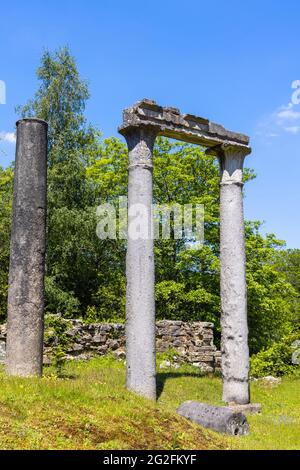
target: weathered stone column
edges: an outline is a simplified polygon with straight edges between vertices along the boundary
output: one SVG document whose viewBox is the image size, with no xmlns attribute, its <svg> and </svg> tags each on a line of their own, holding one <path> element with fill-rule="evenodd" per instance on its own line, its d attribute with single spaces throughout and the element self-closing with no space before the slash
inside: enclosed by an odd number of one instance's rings
<svg viewBox="0 0 300 470">
<path fill-rule="evenodd" d="M 128 145 L 129 153 L 128 209 L 128 233 L 126 266 L 127 286 L 126 315 L 126 364 L 127 368 L 126 385 L 128 389 L 151 399 L 156 399 L 156 368 L 155 345 L 155 303 L 154 290 L 155 278 L 154 255 L 154 243 L 152 233 L 152 202 L 153 195 L 152 184 L 152 153 L 157 131 L 153 126 L 139 126 L 135 128 L 124 129 L 121 133 L 125 136 Z"/>
<path fill-rule="evenodd" d="M 221 301 L 222 315 L 221 319 L 222 337 L 222 364 L 223 386 L 223 400 L 228 403 L 246 404 L 250 402 L 249 389 L 249 359 L 247 313 L 247 303 L 244 230 L 243 199 L 243 165 L 245 156 L 252 151 L 249 147 L 226 145 L 220 146 L 219 158 L 221 171 L 220 196 L 220 232 L 221 238 L 220 249 L 221 271 Z"/>
<path fill-rule="evenodd" d="M 42 374 L 43 346 L 44 276 L 45 266 L 45 237 L 46 215 L 47 135 L 47 123 L 37 119 L 25 119 L 17 122 L 17 139 L 12 228 L 8 302 L 7 349 L 6 369 L 9 375 L 24 376 L 37 376 Z"/>
</svg>

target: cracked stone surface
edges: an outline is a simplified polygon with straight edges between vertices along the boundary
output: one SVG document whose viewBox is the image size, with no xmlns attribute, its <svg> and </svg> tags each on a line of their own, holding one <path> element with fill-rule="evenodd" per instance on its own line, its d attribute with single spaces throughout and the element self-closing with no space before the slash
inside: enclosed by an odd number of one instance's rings
<svg viewBox="0 0 300 470">
<path fill-rule="evenodd" d="M 46 193 L 47 183 L 46 179 L 47 169 L 47 124 L 43 121 L 36 119 L 27 119 L 17 122 L 17 141 L 13 207 L 8 302 L 8 315 L 6 352 L 7 356 L 6 369 L 10 375 L 25 376 L 41 375 L 42 369 L 43 345 L 44 278 L 45 264 Z"/>
</svg>

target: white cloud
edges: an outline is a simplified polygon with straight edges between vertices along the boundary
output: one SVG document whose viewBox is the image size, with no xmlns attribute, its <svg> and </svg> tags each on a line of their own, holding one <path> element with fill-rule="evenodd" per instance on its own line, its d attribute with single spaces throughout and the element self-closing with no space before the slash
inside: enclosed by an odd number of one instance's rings
<svg viewBox="0 0 300 470">
<path fill-rule="evenodd" d="M 11 132 L 0 132 L 0 142 L 1 140 L 8 143 L 15 144 L 16 140 L 16 136 L 15 133 Z"/>
<path fill-rule="evenodd" d="M 281 120 L 285 121 L 286 120 L 296 120 L 300 119 L 300 112 L 294 111 L 293 109 L 289 108 L 290 109 L 279 110 L 277 113 L 277 117 Z"/>
<path fill-rule="evenodd" d="M 298 101 L 294 95 L 300 95 L 300 80 L 293 82 L 292 87 L 294 90 L 296 87 L 296 92 L 293 94 L 292 99 L 287 105 L 283 105 L 279 107 L 271 113 L 266 116 L 258 123 L 257 134 L 266 139 L 271 139 L 285 134 L 296 135 L 300 134 L 300 100 Z"/>
<path fill-rule="evenodd" d="M 284 130 L 289 133 L 293 134 L 297 134 L 300 133 L 300 126 L 292 126 L 288 127 L 285 127 Z"/>
</svg>

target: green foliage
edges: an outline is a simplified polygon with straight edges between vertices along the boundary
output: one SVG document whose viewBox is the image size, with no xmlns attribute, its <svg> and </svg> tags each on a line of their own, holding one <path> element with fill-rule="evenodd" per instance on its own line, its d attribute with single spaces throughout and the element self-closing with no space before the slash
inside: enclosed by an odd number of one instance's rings
<svg viewBox="0 0 300 470">
<path fill-rule="evenodd" d="M 45 282 L 45 292 L 47 300 L 46 310 L 50 313 L 54 311 L 63 312 L 66 318 L 73 318 L 77 316 L 80 310 L 80 305 L 78 300 L 72 292 L 67 292 L 59 287 L 56 283 L 54 278 L 50 277 L 46 277 Z"/>
<path fill-rule="evenodd" d="M 252 353 L 256 353 L 262 349 L 268 347 L 290 332 L 293 327 L 294 313 L 292 306 L 297 295 L 295 290 L 292 285 L 288 282 L 284 273 L 279 272 L 275 264 L 278 254 L 278 250 L 283 246 L 283 242 L 278 240 L 272 235 L 268 235 L 264 238 L 259 232 L 260 226 L 259 222 L 246 223 L 246 245 L 247 267 L 248 307 L 248 314 L 250 334 L 250 347 Z"/>
<path fill-rule="evenodd" d="M 66 355 L 61 345 L 57 345 L 54 350 L 52 363 L 55 369 L 57 377 L 62 377 L 64 372 L 64 368 L 66 364 Z"/>
<path fill-rule="evenodd" d="M 70 344 L 70 338 L 65 334 L 70 327 L 70 321 L 58 315 L 49 314 L 45 316 L 45 340 L 48 344 L 55 345 L 60 345 L 63 349 L 67 349 Z"/>
<path fill-rule="evenodd" d="M 88 306 L 87 310 L 83 319 L 84 323 L 90 324 L 95 323 L 123 323 L 125 317 L 120 315 L 120 310 L 112 311 L 104 309 L 103 310 L 103 306 L 98 308 L 94 306 Z M 115 293 L 111 293 L 113 302 L 115 302 Z M 123 301 L 124 295 L 121 300 Z"/>
<path fill-rule="evenodd" d="M 125 240 L 99 240 L 96 234 L 96 205 L 109 202 L 117 208 L 119 196 L 127 195 L 127 149 L 125 144 L 117 138 L 100 139 L 100 133 L 86 122 L 84 111 L 89 94 L 86 82 L 81 79 L 74 59 L 65 47 L 53 53 L 47 52 L 43 55 L 37 74 L 39 87 L 33 99 L 18 110 L 21 116 L 35 116 L 49 121 L 48 200 L 46 295 L 46 313 L 62 313 L 65 318 L 82 317 L 86 322 L 103 321 L 125 321 L 125 264 L 126 244 Z M 174 239 L 174 226 L 171 218 L 171 239 L 155 240 L 156 280 L 156 304 L 157 318 L 210 321 L 215 324 L 218 344 L 220 337 L 219 247 L 219 163 L 204 153 L 200 147 L 158 138 L 154 150 L 154 202 L 171 208 L 175 204 L 203 204 L 205 208 L 205 242 L 203 247 L 191 242 L 188 235 L 182 240 Z M 283 243 L 271 235 L 261 236 L 259 222 L 248 222 L 246 226 L 246 243 L 250 346 L 252 354 L 270 346 L 292 331 L 299 318 L 299 251 L 289 252 L 284 250 Z M 0 318 L 5 319 L 6 304 L 13 169 L 0 170 Z M 244 180 L 248 184 L 255 176 L 252 170 L 245 169 Z"/>
<path fill-rule="evenodd" d="M 0 167 L 0 321 L 5 319 L 6 313 L 8 282 L 9 257 L 10 243 L 11 218 L 13 183 L 13 168 L 4 169 Z"/>
<path fill-rule="evenodd" d="M 106 276 L 103 275 L 98 277 L 99 286 L 94 294 L 92 299 L 94 303 L 94 306 L 89 306 L 89 309 L 93 308 L 96 313 L 97 321 L 106 322 L 124 322 L 125 318 L 125 299 L 126 287 L 125 276 L 123 272 L 117 272 L 113 273 L 107 272 Z"/>
<path fill-rule="evenodd" d="M 300 249 L 289 249 L 279 252 L 276 261 L 277 261 L 276 265 L 278 270 L 285 273 L 289 281 L 300 294 Z"/>
<path fill-rule="evenodd" d="M 57 376 L 60 377 L 63 375 L 64 369 L 66 362 L 66 352 L 71 343 L 71 339 L 66 335 L 67 331 L 70 327 L 70 322 L 60 316 L 50 314 L 45 316 L 45 340 L 46 344 L 51 345 L 52 351 L 52 365 L 54 366 Z"/>
<path fill-rule="evenodd" d="M 96 220 L 95 215 L 96 196 L 92 184 L 86 175 L 86 167 L 91 156 L 97 152 L 99 133 L 86 123 L 84 115 L 85 102 L 89 95 L 86 83 L 80 78 L 75 61 L 66 47 L 52 54 L 46 51 L 36 74 L 41 84 L 34 98 L 26 105 L 17 109 L 23 118 L 34 115 L 49 122 L 48 183 L 48 218 L 47 249 L 46 310 L 55 313 L 63 310 L 68 315 L 77 315 L 89 305 L 92 293 L 97 289 L 98 266 L 101 261 L 103 247 L 98 242 L 95 231 Z"/>
<path fill-rule="evenodd" d="M 275 376 L 292 375 L 300 372 L 300 364 L 294 364 L 292 360 L 293 354 L 295 351 L 295 341 L 300 341 L 300 330 L 284 337 L 279 341 L 271 346 L 267 349 L 262 350 L 251 358 L 251 375 L 254 377 L 261 377 L 269 375 Z"/>
<path fill-rule="evenodd" d="M 97 313 L 97 310 L 95 306 L 88 306 L 84 319 L 84 320 L 86 324 L 91 324 L 96 323 L 99 321 L 99 317 Z"/>
<path fill-rule="evenodd" d="M 171 364 L 174 363 L 174 357 L 178 358 L 178 353 L 175 348 L 170 348 L 164 352 L 159 353 L 159 351 L 156 355 L 156 363 L 158 368 L 163 361 L 169 361 Z"/>
<path fill-rule="evenodd" d="M 291 300 L 290 305 L 293 312 L 294 324 L 300 328 L 300 249 L 289 249 L 287 250 L 281 250 L 277 255 L 275 259 L 275 265 L 277 270 L 284 275 L 286 279 L 294 288 L 297 294 L 297 295 L 292 297 Z"/>
<path fill-rule="evenodd" d="M 23 117 L 38 117 L 46 120 L 49 124 L 49 145 L 50 151 L 49 161 L 51 168 L 56 161 L 62 161 L 64 155 L 59 152 L 52 153 L 52 149 L 59 145 L 67 151 L 73 151 L 81 145 L 80 138 L 85 138 L 84 129 L 85 119 L 83 115 L 86 100 L 89 98 L 87 83 L 80 78 L 75 61 L 67 47 L 55 51 L 52 55 L 48 50 L 44 53 L 41 60 L 41 64 L 37 71 L 37 77 L 40 82 L 40 86 L 32 99 L 24 106 L 17 106 L 17 112 Z"/>
</svg>

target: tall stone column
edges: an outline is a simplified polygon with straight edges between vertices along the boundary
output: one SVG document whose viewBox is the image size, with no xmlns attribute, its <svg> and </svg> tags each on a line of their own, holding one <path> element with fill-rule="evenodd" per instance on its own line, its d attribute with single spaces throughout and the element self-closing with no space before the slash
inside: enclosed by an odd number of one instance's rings
<svg viewBox="0 0 300 470">
<path fill-rule="evenodd" d="M 221 171 L 220 196 L 220 225 L 221 295 L 222 361 L 223 389 L 223 400 L 228 403 L 246 404 L 250 402 L 249 389 L 249 359 L 247 313 L 247 302 L 244 229 L 243 200 L 243 167 L 244 159 L 251 151 L 250 147 L 222 145 L 218 154 Z"/>
<path fill-rule="evenodd" d="M 153 192 L 152 171 L 153 167 L 152 156 L 153 148 L 157 132 L 155 128 L 151 126 L 140 127 L 125 129 L 121 132 L 125 137 L 128 145 L 129 153 L 128 208 L 128 233 L 126 267 L 127 285 L 126 312 L 126 385 L 128 389 L 150 399 L 156 400 L 156 368 L 155 345 L 155 299 L 154 292 L 155 278 L 154 255 L 154 243 L 152 233 L 152 212 Z"/>
<path fill-rule="evenodd" d="M 42 372 L 43 350 L 43 321 L 44 299 L 45 246 L 47 169 L 47 123 L 37 119 L 25 119 L 17 122 L 17 141 L 13 207 L 8 302 L 7 349 L 6 369 L 8 374 L 16 376 L 39 376 Z"/>
</svg>

